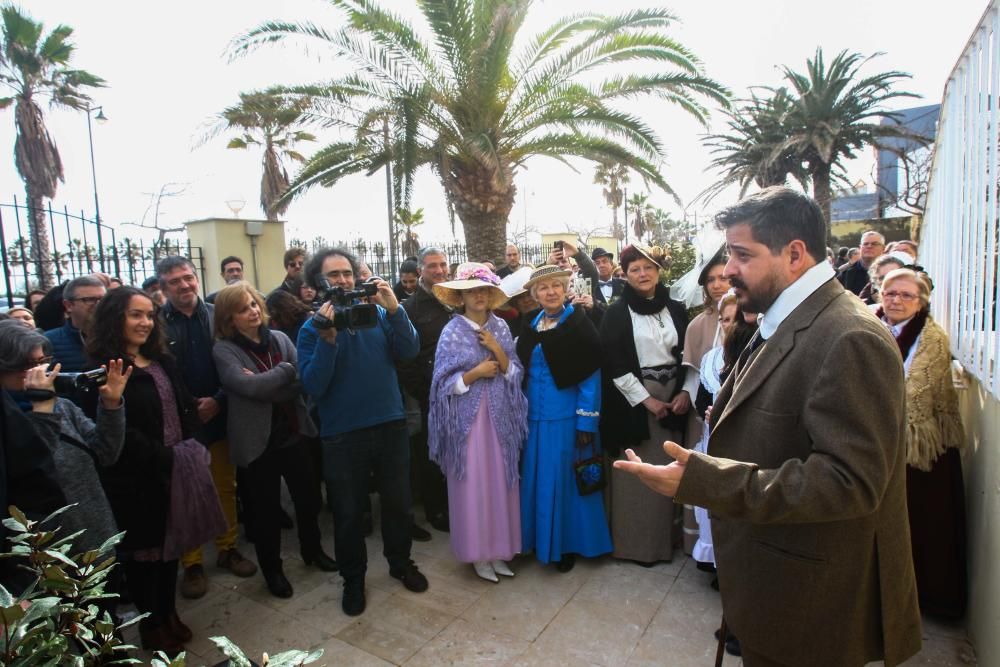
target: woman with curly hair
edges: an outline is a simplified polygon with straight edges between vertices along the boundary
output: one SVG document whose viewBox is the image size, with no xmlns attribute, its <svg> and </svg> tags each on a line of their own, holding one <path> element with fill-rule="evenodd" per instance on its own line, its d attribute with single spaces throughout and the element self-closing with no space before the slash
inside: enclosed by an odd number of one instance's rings
<svg viewBox="0 0 1000 667">
<path fill-rule="evenodd" d="M 191 631 L 179 618 L 176 608 L 176 588 L 179 553 L 168 553 L 165 547 L 170 539 L 168 524 L 171 506 L 175 459 L 175 445 L 195 432 L 199 426 L 194 400 L 184 386 L 174 362 L 167 352 L 163 328 L 156 306 L 146 293 L 131 287 L 122 287 L 107 293 L 95 308 L 87 340 L 87 353 L 92 360 L 105 364 L 123 358 L 132 375 L 123 393 L 125 405 L 125 443 L 117 462 L 101 471 L 101 478 L 119 528 L 126 533 L 117 550 L 131 597 L 140 612 L 149 615 L 140 622 L 140 638 L 145 649 L 178 653 L 192 637 Z"/>
</svg>

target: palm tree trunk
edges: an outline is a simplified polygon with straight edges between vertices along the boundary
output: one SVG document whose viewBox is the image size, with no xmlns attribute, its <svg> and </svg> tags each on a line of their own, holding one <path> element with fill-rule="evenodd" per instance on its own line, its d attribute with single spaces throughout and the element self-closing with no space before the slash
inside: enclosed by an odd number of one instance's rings
<svg viewBox="0 0 1000 667">
<path fill-rule="evenodd" d="M 478 261 L 489 260 L 495 263 L 503 259 L 506 245 L 506 236 L 507 216 L 499 212 L 481 212 L 477 214 L 467 211 L 464 215 L 460 214 L 466 241 L 467 251 L 467 260 L 472 261 Z"/>
<path fill-rule="evenodd" d="M 45 214 L 43 207 L 43 197 L 35 193 L 31 185 L 26 185 L 26 194 L 28 210 L 29 237 L 31 261 L 35 262 L 39 288 L 47 290 L 55 285 L 51 257 L 51 245 L 49 231 L 46 225 Z"/>
<path fill-rule="evenodd" d="M 826 163 L 821 163 L 814 168 L 812 173 L 813 193 L 814 198 L 821 210 L 827 224 L 828 240 L 831 234 L 831 165 Z"/>
</svg>

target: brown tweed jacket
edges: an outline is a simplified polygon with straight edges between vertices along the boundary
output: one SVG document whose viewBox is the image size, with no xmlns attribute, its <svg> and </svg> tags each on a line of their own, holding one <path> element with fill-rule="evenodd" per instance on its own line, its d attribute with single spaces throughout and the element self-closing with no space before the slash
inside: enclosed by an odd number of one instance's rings
<svg viewBox="0 0 1000 667">
<path fill-rule="evenodd" d="M 709 456 L 692 452 L 675 501 L 706 507 L 710 512 L 725 617 L 732 631 L 750 650 L 786 665 L 855 666 L 882 659 L 892 667 L 920 650 L 921 629 L 912 562 L 905 492 L 905 401 L 903 368 L 897 346 L 884 326 L 834 279 L 823 285 L 792 312 L 745 368 L 739 366 L 726 381 L 713 408 Z"/>
</svg>

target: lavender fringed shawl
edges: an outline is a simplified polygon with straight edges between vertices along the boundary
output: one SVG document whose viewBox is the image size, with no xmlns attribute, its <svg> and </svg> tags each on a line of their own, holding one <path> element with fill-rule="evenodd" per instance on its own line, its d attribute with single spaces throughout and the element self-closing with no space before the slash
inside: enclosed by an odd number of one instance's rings
<svg viewBox="0 0 1000 667">
<path fill-rule="evenodd" d="M 480 344 L 475 328 L 464 317 L 456 316 L 443 329 L 436 350 L 434 371 L 430 393 L 430 408 L 428 422 L 428 441 L 430 458 L 438 464 L 446 474 L 460 480 L 465 478 L 465 443 L 485 392 L 489 403 L 491 420 L 502 449 L 508 485 L 512 486 L 518 478 L 519 454 L 527 436 L 527 400 L 521 389 L 523 367 L 515 352 L 508 325 L 491 313 L 484 329 L 492 333 L 509 358 L 508 374 L 475 381 L 464 394 L 456 395 L 453 390 L 460 376 L 492 355 Z"/>
</svg>

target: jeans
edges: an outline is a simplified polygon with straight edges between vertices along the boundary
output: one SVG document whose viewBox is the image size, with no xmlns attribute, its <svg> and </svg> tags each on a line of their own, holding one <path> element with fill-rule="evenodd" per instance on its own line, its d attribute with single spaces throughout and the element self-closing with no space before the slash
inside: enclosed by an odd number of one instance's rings
<svg viewBox="0 0 1000 667">
<path fill-rule="evenodd" d="M 318 517 L 320 505 L 320 494 L 314 476 L 306 440 L 301 440 L 285 447 L 269 447 L 262 455 L 239 472 L 245 511 L 244 520 L 253 537 L 259 566 L 267 574 L 281 568 L 280 544 L 281 540 L 280 513 L 281 477 L 285 479 L 294 505 L 300 548 L 304 557 L 312 557 L 321 550 Z"/>
<path fill-rule="evenodd" d="M 335 556 L 345 581 L 363 579 L 367 568 L 367 553 L 362 526 L 370 478 L 374 471 L 381 502 L 381 529 L 385 555 L 392 573 L 402 572 L 410 564 L 412 515 L 409 470 L 410 462 L 408 436 L 405 421 L 397 420 L 323 439 L 323 464 L 329 499 L 334 516 L 335 542 Z"/>
</svg>

